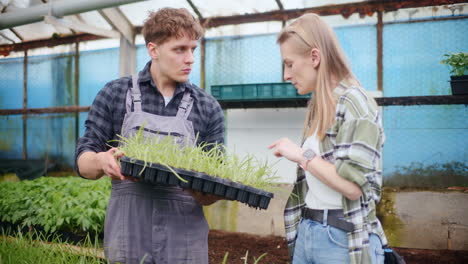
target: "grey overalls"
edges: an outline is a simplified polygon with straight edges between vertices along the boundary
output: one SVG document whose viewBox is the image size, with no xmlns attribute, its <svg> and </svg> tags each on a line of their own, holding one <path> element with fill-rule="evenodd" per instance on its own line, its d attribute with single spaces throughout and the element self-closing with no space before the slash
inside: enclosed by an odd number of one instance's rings
<svg viewBox="0 0 468 264">
<path fill-rule="evenodd" d="M 178 187 L 163 185 L 154 185 L 147 183 L 139 183 L 128 181 L 112 181 L 112 191 L 105 219 L 104 246 L 106 258 L 113 263 L 142 263 L 141 258 L 146 257 L 143 263 L 172 264 L 184 263 L 203 264 L 208 264 L 208 226 L 203 213 L 202 206 L 198 204 L 192 196 Z M 195 145 L 195 135 L 192 122 L 187 119 L 193 105 L 193 101 L 188 90 L 185 91 L 176 116 L 161 116 L 141 111 L 141 95 L 137 77 L 132 77 L 133 87 L 127 92 L 126 103 L 126 113 L 122 127 L 122 134 L 126 137 L 137 131 L 144 122 L 145 133 L 154 133 L 179 135 L 181 144 L 188 142 Z M 132 102 L 135 108 L 131 111 Z"/>
</svg>

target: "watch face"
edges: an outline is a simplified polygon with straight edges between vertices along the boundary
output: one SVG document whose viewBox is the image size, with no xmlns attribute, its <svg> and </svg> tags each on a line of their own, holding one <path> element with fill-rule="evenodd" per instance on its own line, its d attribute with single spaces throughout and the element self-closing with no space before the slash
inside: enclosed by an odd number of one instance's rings
<svg viewBox="0 0 468 264">
<path fill-rule="evenodd" d="M 311 149 L 307 149 L 303 154 L 304 157 L 308 160 L 309 160 L 315 157 L 316 153 Z"/>
</svg>

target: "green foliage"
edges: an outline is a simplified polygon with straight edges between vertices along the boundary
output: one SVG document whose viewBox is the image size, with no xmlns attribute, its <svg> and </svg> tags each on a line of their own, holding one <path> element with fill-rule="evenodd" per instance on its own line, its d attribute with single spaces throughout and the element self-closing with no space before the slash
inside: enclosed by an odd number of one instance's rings
<svg viewBox="0 0 468 264">
<path fill-rule="evenodd" d="M 450 73 L 453 75 L 457 76 L 461 76 L 465 74 L 468 74 L 468 53 L 465 53 L 461 52 L 459 53 L 451 53 L 445 54 L 442 56 L 446 59 L 441 60 L 440 63 L 448 65 L 450 69 Z"/>
<path fill-rule="evenodd" d="M 86 180 L 76 177 L 64 177 L 60 178 L 42 177 L 32 181 L 10 182 L 0 182 L 0 220 L 24 226 L 42 226 L 47 233 L 59 230 L 77 232 L 94 232 L 99 233 L 103 231 L 103 227 L 106 209 L 110 193 L 110 181 L 108 177 L 95 181 Z"/>
<path fill-rule="evenodd" d="M 273 188 L 273 183 L 276 178 L 272 170 L 267 161 L 263 162 L 258 161 L 255 157 L 249 154 L 241 158 L 233 153 L 231 154 L 227 153 L 222 145 L 208 144 L 204 144 L 197 146 L 188 146 L 182 147 L 174 143 L 175 138 L 168 136 L 161 139 L 157 136 L 151 137 L 146 137 L 143 132 L 143 129 L 141 129 L 131 137 L 127 138 L 122 137 L 119 141 L 121 145 L 120 149 L 128 157 L 144 161 L 150 164 L 154 163 L 164 165 L 168 167 L 178 168 L 193 171 L 202 172 L 212 176 L 229 179 L 233 181 L 252 186 L 257 188 L 269 190 Z"/>
<path fill-rule="evenodd" d="M 60 239 L 56 238 L 52 239 L 52 243 L 47 243 L 41 242 L 51 240 L 41 235 L 39 239 L 33 238 L 35 234 L 30 234 L 22 235 L 20 232 L 17 237 L 0 236 L 0 263 L 9 264 L 23 263 L 46 264 L 99 264 L 108 263 L 107 261 L 96 256 L 102 249 L 98 248 L 98 245 L 91 243 L 89 239 L 85 242 L 84 247 L 71 247 L 61 243 Z"/>
<path fill-rule="evenodd" d="M 439 164 L 433 164 L 424 166 L 422 163 L 412 163 L 408 166 L 399 167 L 395 172 L 388 176 L 384 177 L 384 186 L 391 187 L 408 187 L 431 188 L 444 188 L 452 186 L 468 186 L 468 167 L 466 164 L 459 162 L 449 162 L 451 163 Z"/>
</svg>

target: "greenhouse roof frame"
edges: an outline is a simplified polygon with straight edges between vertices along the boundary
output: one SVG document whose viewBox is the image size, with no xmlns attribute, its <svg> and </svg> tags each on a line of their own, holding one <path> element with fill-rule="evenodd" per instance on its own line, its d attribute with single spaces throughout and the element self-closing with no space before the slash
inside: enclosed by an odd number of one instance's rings
<svg viewBox="0 0 468 264">
<path fill-rule="evenodd" d="M 277 8 L 271 11 L 252 13 L 247 13 L 239 15 L 217 16 L 204 16 L 201 9 L 194 0 L 183 0 L 188 4 L 206 29 L 229 25 L 236 25 L 248 23 L 274 21 L 280 21 L 284 23 L 288 20 L 293 19 L 305 13 L 312 12 L 323 16 L 334 15 L 341 15 L 346 18 L 355 13 L 358 13 L 360 17 L 371 16 L 377 12 L 387 12 L 405 8 L 414 8 L 432 6 L 451 5 L 467 2 L 462 0 L 422 0 L 418 1 L 404 0 L 372 0 L 302 8 L 288 9 L 284 7 L 284 0 L 275 0 Z M 61 45 L 106 38 L 105 34 L 100 34 L 84 33 L 78 29 L 74 30 L 70 30 L 71 34 L 65 35 L 55 34 L 49 38 L 45 38 L 28 41 L 24 41 L 21 35 L 13 28 L 8 29 L 14 33 L 21 42 L 10 41 L 15 43 L 0 45 L 0 55 L 6 56 L 14 51 L 25 51 L 29 49 L 44 47 L 50 47 Z M 141 33 L 141 25 L 133 25 L 122 10 L 118 7 L 100 9 L 99 13 L 103 19 L 107 21 L 112 28 L 108 31 L 116 30 L 131 43 L 134 35 Z M 130 2 L 136 2 L 139 0 L 120 0 L 119 3 Z M 48 5 L 45 0 L 40 0 L 44 3 L 41 8 Z M 10 13 L 4 13 L 13 16 L 15 12 Z M 0 28 L 2 27 L 0 14 Z M 59 3 L 64 1 L 57 1 L 54 3 Z M 272 0 L 272 5 L 276 5 Z M 79 14 L 74 15 L 79 18 Z"/>
</svg>

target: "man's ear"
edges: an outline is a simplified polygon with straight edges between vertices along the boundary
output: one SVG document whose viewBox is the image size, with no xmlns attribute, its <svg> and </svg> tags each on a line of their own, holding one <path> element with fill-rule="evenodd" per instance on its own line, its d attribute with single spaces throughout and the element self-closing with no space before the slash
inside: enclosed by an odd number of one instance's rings
<svg viewBox="0 0 468 264">
<path fill-rule="evenodd" d="M 159 50 L 158 48 L 159 46 L 152 42 L 149 42 L 147 45 L 146 43 L 147 51 L 149 55 L 152 59 L 158 59 L 159 55 Z"/>
<path fill-rule="evenodd" d="M 319 49 L 315 48 L 311 49 L 311 50 L 309 55 L 312 62 L 314 68 L 318 67 L 320 64 L 321 58 L 321 54 Z"/>
</svg>

